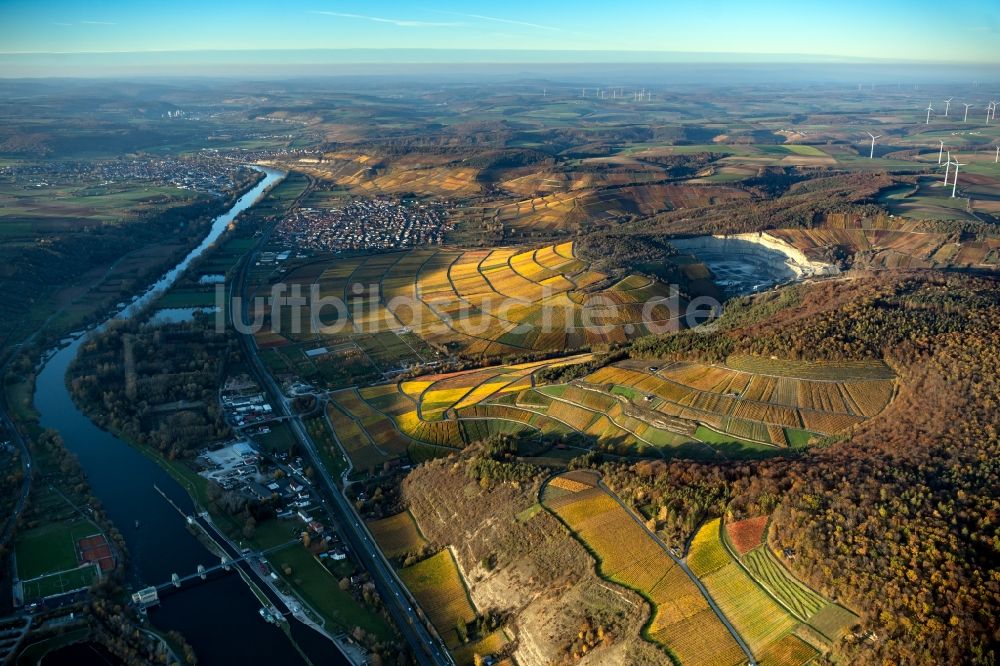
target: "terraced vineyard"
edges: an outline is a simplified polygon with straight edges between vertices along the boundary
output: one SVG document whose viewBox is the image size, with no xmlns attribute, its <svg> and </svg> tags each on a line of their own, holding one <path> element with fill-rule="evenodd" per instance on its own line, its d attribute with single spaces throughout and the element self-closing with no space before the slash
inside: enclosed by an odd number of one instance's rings
<svg viewBox="0 0 1000 666">
<path fill-rule="evenodd" d="M 743 557 L 742 561 L 753 576 L 772 593 L 801 620 L 805 620 L 819 611 L 827 603 L 822 597 L 802 584 L 785 569 L 766 545 L 761 545 Z"/>
<path fill-rule="evenodd" d="M 539 369 L 586 362 L 590 355 L 579 355 L 555 361 L 545 361 L 426 376 L 401 382 L 331 393 L 328 414 L 340 441 L 356 469 L 365 470 L 408 452 L 417 459 L 459 448 L 498 432 L 582 433 L 598 444 L 623 452 L 700 458 L 753 453 L 800 445 L 814 434 L 833 434 L 879 413 L 888 403 L 895 387 L 889 369 L 875 363 L 811 366 L 785 361 L 734 359 L 733 365 L 761 364 L 773 374 L 681 361 L 654 371 L 647 365 L 633 360 L 604 367 L 570 384 L 538 386 L 534 378 Z M 794 374 L 835 375 L 841 379 L 804 379 Z"/>
<path fill-rule="evenodd" d="M 741 356 L 732 358 L 725 367 L 681 360 L 662 368 L 632 361 L 602 368 L 582 380 L 580 384 L 588 389 L 616 394 L 648 413 L 657 413 L 710 430 L 732 439 L 777 447 L 789 447 L 812 433 L 827 435 L 844 430 L 880 413 L 892 398 L 894 387 L 892 371 L 881 362 L 812 363 Z M 695 439 L 703 436 L 695 431 Z"/>
<path fill-rule="evenodd" d="M 729 551 L 730 556 L 739 553 L 739 561 L 750 575 L 770 596 L 776 600 L 797 619 L 806 624 L 812 630 L 803 634 L 818 640 L 823 646 L 836 642 L 859 619 L 855 614 L 843 607 L 830 601 L 797 579 L 785 566 L 766 541 L 766 531 L 762 531 L 755 546 L 744 553 Z M 727 535 L 733 535 L 732 525 L 727 525 Z M 753 523 L 752 519 L 742 523 Z"/>
<path fill-rule="evenodd" d="M 829 601 L 794 577 L 782 564 L 766 544 L 761 542 L 763 535 L 757 528 L 764 524 L 759 519 L 744 520 L 736 532 L 752 531 L 756 533 L 757 545 L 736 560 L 736 553 L 727 542 L 719 519 L 714 519 L 703 525 L 693 538 L 687 558 L 688 567 L 697 575 L 721 609 L 750 647 L 760 664 L 804 664 L 835 643 L 858 618 L 848 610 Z"/>
<path fill-rule="evenodd" d="M 469 196 L 481 191 L 477 180 L 478 170 L 470 167 L 453 167 L 446 165 L 442 159 L 435 160 L 432 155 L 423 155 L 419 163 L 411 163 L 403 158 L 373 173 L 372 165 L 383 161 L 377 156 L 361 152 L 347 151 L 325 152 L 322 162 L 300 162 L 295 166 L 297 170 L 331 182 L 357 195 L 392 193 L 406 194 L 415 193 L 443 196 Z"/>
<path fill-rule="evenodd" d="M 363 471 L 371 469 L 389 460 L 405 454 L 411 447 L 411 443 L 407 437 L 398 432 L 392 421 L 384 414 L 377 411 L 353 389 L 346 389 L 332 393 L 327 408 L 327 414 L 337 439 L 347 455 L 355 469 Z"/>
<path fill-rule="evenodd" d="M 895 390 L 892 372 L 881 362 L 819 364 L 735 356 L 731 366 L 713 366 L 695 362 L 677 362 L 661 368 L 637 361 L 627 361 L 602 368 L 571 384 L 526 388 L 518 393 L 490 398 L 486 403 L 501 404 L 551 418 L 571 430 L 584 433 L 620 449 L 656 450 L 664 454 L 697 457 L 758 452 L 804 445 L 812 435 L 828 435 L 844 430 L 880 413 L 888 404 Z"/>
<path fill-rule="evenodd" d="M 428 376 L 401 382 L 333 393 L 331 404 L 347 422 L 336 431 L 353 459 L 369 447 L 385 450 L 394 441 L 407 441 L 412 456 L 416 446 L 438 451 L 455 449 L 500 427 L 588 433 L 599 439 L 631 437 L 633 444 L 656 429 L 695 445 L 693 423 L 679 415 L 668 419 L 659 408 L 670 396 L 678 405 L 709 404 L 703 394 L 712 394 L 719 406 L 738 389 L 759 397 L 781 396 L 787 405 L 753 401 L 765 407 L 757 418 L 770 418 L 767 407 L 780 407 L 795 414 L 807 409 L 796 403 L 804 387 L 825 389 L 824 408 L 851 410 L 847 399 L 834 405 L 831 395 L 850 396 L 858 385 L 881 388 L 874 399 L 888 401 L 893 380 L 870 378 L 887 370 L 870 364 L 858 368 L 826 367 L 812 373 L 865 374 L 861 379 L 806 379 L 683 362 L 655 370 L 630 362 L 600 369 L 577 384 L 535 386 L 534 373 L 555 363 L 582 363 L 591 357 L 582 355 L 554 362 L 547 361 Z M 656 608 L 644 634 L 684 663 L 741 663 L 745 656 L 688 575 L 624 508 L 586 473 L 576 472 L 557 476 L 546 484 L 542 500 L 598 558 L 601 576 L 641 593 Z M 797 581 L 766 546 L 766 516 L 733 525 L 743 554 L 740 561 L 723 539 L 718 519 L 697 532 L 688 555 L 688 564 L 761 663 L 799 665 L 834 643 L 857 618 Z M 402 514 L 372 525 L 385 552 L 400 555 L 420 539 L 412 523 Z M 644 420 L 647 411 L 662 415 L 657 427 Z M 786 363 L 780 366 L 788 376 L 801 370 Z M 687 427 L 686 435 L 665 429 Z M 779 387 L 779 380 L 796 383 Z"/>
<path fill-rule="evenodd" d="M 667 285 L 643 278 L 613 281 L 576 256 L 571 242 L 534 249 L 454 250 L 421 249 L 370 256 L 320 261 L 302 265 L 282 277 L 290 291 L 308 295 L 313 288 L 328 304 L 315 314 L 305 305 L 296 316 L 284 307 L 282 322 L 270 321 L 270 308 L 260 304 L 257 314 L 266 323 L 256 337 L 262 348 L 275 348 L 306 340 L 323 340 L 352 347 L 360 346 L 379 365 L 391 365 L 394 357 L 405 363 L 417 363 L 429 355 L 396 335 L 407 332 L 441 350 L 477 357 L 583 348 L 589 345 L 622 341 L 649 333 L 649 326 L 669 326 L 676 318 L 665 303 L 652 306 L 644 315 L 643 305 L 655 298 L 667 299 L 670 295 Z M 362 338 L 382 333 L 385 343 L 378 349 Z M 257 295 L 268 297 L 267 285 Z"/>
<path fill-rule="evenodd" d="M 339 441 L 356 469 L 365 470 L 407 453 L 417 460 L 461 448 L 469 442 L 482 440 L 491 434 L 529 431 L 570 432 L 568 428 L 556 420 L 515 407 L 488 402 L 518 393 L 532 385 L 532 374 L 543 368 L 586 362 L 592 356 L 584 354 L 553 361 L 544 361 L 425 376 L 418 379 L 357 389 L 347 389 L 331 393 L 328 414 Z"/>
<path fill-rule="evenodd" d="M 733 187 L 717 186 L 666 185 L 662 184 L 634 185 L 603 190 L 586 187 L 587 181 L 594 181 L 594 176 L 563 180 L 567 175 L 559 174 L 553 179 L 540 181 L 536 173 L 521 182 L 514 181 L 510 185 L 514 190 L 532 186 L 534 193 L 540 188 L 555 190 L 537 196 L 505 204 L 496 208 L 485 208 L 467 212 L 467 216 L 513 228 L 550 231 L 576 230 L 596 222 L 619 220 L 635 215 L 649 215 L 667 210 L 696 207 L 749 198 L 746 192 Z"/>
<path fill-rule="evenodd" d="M 791 666 L 805 663 L 817 655 L 816 649 L 778 649 L 775 645 L 782 641 L 791 641 L 789 637 L 799 622 L 760 587 L 729 554 L 722 542 L 720 532 L 720 521 L 716 519 L 705 524 L 698 532 L 693 540 L 687 560 L 690 568 L 700 579 L 723 612 L 749 646 L 754 655 L 760 659 L 766 653 L 773 659 L 782 654 L 790 660 L 777 662 Z"/>
<path fill-rule="evenodd" d="M 599 573 L 606 579 L 634 590 L 647 599 L 653 607 L 653 614 L 645 630 L 648 639 L 665 647 L 679 664 L 738 664 L 746 662 L 746 656 L 688 575 L 648 533 L 638 521 L 611 496 L 596 484 L 596 476 L 580 472 L 571 472 L 549 481 L 543 492 L 542 504 L 559 517 L 598 560 Z"/>
<path fill-rule="evenodd" d="M 422 611 L 444 640 L 458 666 L 473 666 L 476 662 L 476 655 L 484 656 L 498 654 L 509 641 L 503 629 L 469 639 L 466 628 L 477 616 L 468 588 L 450 548 L 446 548 L 429 557 L 398 569 L 400 577 L 416 599 Z M 368 527 L 383 553 L 390 558 L 396 558 L 396 565 L 405 563 L 408 555 L 421 556 L 428 543 L 411 512 L 407 510 L 382 519 L 370 521 Z"/>
</svg>

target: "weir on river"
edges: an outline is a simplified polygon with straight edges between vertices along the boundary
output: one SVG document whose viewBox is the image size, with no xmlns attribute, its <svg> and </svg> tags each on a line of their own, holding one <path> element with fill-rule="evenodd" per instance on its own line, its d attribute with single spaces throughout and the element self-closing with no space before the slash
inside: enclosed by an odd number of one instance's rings
<svg viewBox="0 0 1000 666">
<path fill-rule="evenodd" d="M 81 332 L 67 345 L 50 351 L 37 377 L 34 400 L 43 427 L 59 431 L 67 448 L 78 457 L 95 497 L 99 499 L 109 518 L 124 536 L 129 556 L 128 582 L 135 590 L 145 586 L 144 581 L 157 582 L 170 579 L 173 572 L 191 572 L 214 557 L 190 531 L 175 509 L 156 490 L 157 486 L 182 512 L 196 513 L 188 493 L 155 461 L 94 424 L 74 404 L 66 383 L 67 370 L 89 332 Z M 159 630 L 178 630 L 193 647 L 202 664 L 237 663 L 246 665 L 305 662 L 278 626 L 265 622 L 258 612 L 261 603 L 238 576 L 223 576 L 172 595 L 149 614 L 152 622 Z M 257 166 L 266 177 L 214 221 L 206 238 L 180 262 L 108 320 L 93 330 L 101 331 L 112 319 L 133 316 L 142 310 L 181 276 L 191 263 L 214 244 L 237 215 L 255 204 L 285 173 Z M 293 637 L 313 663 L 342 664 L 347 662 L 332 643 L 313 630 L 293 621 L 288 625 Z"/>
</svg>

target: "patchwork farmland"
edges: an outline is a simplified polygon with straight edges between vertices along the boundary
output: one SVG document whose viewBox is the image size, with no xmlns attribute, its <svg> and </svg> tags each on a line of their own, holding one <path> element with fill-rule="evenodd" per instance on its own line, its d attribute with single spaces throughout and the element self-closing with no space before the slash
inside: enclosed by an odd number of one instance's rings
<svg viewBox="0 0 1000 666">
<path fill-rule="evenodd" d="M 545 361 L 426 376 L 417 379 L 356 389 L 345 389 L 331 393 L 327 413 L 339 441 L 356 469 L 365 470 L 407 453 L 412 459 L 419 460 L 462 448 L 468 442 L 481 440 L 491 433 L 539 430 L 547 432 L 569 432 L 568 428 L 554 420 L 522 410 L 484 401 L 519 392 L 532 385 L 534 372 L 541 369 L 586 362 L 592 356 L 585 354 L 553 361 Z"/>
<path fill-rule="evenodd" d="M 556 351 L 624 341 L 648 333 L 650 327 L 676 326 L 676 317 L 666 303 L 670 295 L 667 285 L 636 276 L 616 281 L 590 269 L 589 264 L 576 256 L 571 242 L 529 250 L 507 249 L 459 251 L 427 249 L 309 263 L 294 269 L 283 278 L 291 290 L 306 295 L 313 289 L 332 303 L 316 314 L 318 331 L 310 325 L 314 313 L 304 306 L 296 316 L 290 308 L 282 308 L 282 321 L 270 321 L 270 308 L 260 304 L 257 314 L 266 324 L 256 337 L 262 349 L 276 349 L 316 339 L 311 347 L 341 354 L 360 348 L 380 368 L 393 368 L 433 361 L 436 352 L 483 358 L 530 352 Z M 372 349 L 371 337 L 381 335 L 381 349 Z M 665 299 L 660 303 L 644 309 L 652 299 Z M 268 296 L 264 288 L 257 295 Z"/>
<path fill-rule="evenodd" d="M 597 559 L 601 577 L 639 592 L 650 604 L 654 611 L 644 633 L 648 639 L 664 647 L 675 661 L 681 664 L 743 664 L 748 659 L 737 642 L 714 612 L 694 582 L 666 551 L 618 501 L 597 485 L 596 474 L 571 472 L 548 482 L 543 492 L 542 504 L 555 514 Z"/>
<path fill-rule="evenodd" d="M 724 367 L 682 360 L 660 368 L 633 360 L 606 366 L 568 384 L 539 385 L 536 374 L 541 369 L 582 363 L 592 358 L 587 354 L 554 361 L 544 361 L 427 376 L 390 384 L 337 391 L 331 394 L 327 412 L 337 436 L 357 470 L 365 470 L 406 453 L 416 460 L 453 451 L 496 432 L 578 433 L 605 449 L 649 455 L 692 457 L 755 455 L 804 446 L 812 437 L 836 434 L 880 413 L 890 402 L 896 385 L 890 368 L 878 362 L 815 363 L 733 356 Z"/>
<path fill-rule="evenodd" d="M 750 646 L 756 657 L 763 663 L 766 655 L 799 654 L 806 660 L 816 655 L 816 649 L 825 651 L 838 641 L 849 628 L 858 622 L 858 617 L 847 609 L 830 601 L 798 580 L 784 565 L 766 542 L 766 515 L 763 520 L 753 519 L 723 526 L 719 519 L 710 520 L 700 528 L 692 541 L 687 559 L 689 567 L 702 581 L 713 598 Z M 756 533 L 758 543 L 742 555 L 730 538 L 746 531 Z"/>
<path fill-rule="evenodd" d="M 745 663 L 748 657 L 720 618 L 730 623 L 758 663 L 788 666 L 802 666 L 827 651 L 859 618 L 801 583 L 783 566 L 765 544 L 759 544 L 740 558 L 734 553 L 719 519 L 708 520 L 696 533 L 685 559 L 687 570 L 648 532 L 639 519 L 599 484 L 597 473 L 577 471 L 551 478 L 543 489 L 542 503 L 561 520 L 595 557 L 601 577 L 640 593 L 654 609 L 643 636 L 665 648 L 677 664 Z M 766 516 L 748 526 L 761 540 Z M 704 586 L 708 599 L 698 587 L 696 580 Z M 709 598 L 718 606 L 718 613 L 709 605 Z"/>
</svg>

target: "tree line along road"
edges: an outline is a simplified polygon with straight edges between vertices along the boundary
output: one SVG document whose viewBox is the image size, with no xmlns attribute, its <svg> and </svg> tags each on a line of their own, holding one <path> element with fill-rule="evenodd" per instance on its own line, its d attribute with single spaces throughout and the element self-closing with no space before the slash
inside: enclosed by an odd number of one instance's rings
<svg viewBox="0 0 1000 666">
<path fill-rule="evenodd" d="M 238 316 L 248 320 L 248 299 L 245 294 L 246 270 L 270 235 L 270 231 L 263 234 L 257 245 L 244 256 L 227 291 L 231 304 L 234 293 L 243 296 L 240 309 L 230 307 L 230 322 L 238 333 L 239 341 L 256 379 L 275 399 L 281 416 L 286 417 L 297 441 L 307 453 L 314 469 L 318 470 L 322 483 L 318 490 L 325 509 L 337 519 L 337 525 L 360 560 L 360 564 L 368 571 L 385 605 L 401 633 L 410 645 L 414 657 L 421 665 L 454 666 L 453 661 L 445 646 L 426 627 L 420 617 L 417 604 L 384 557 L 364 523 L 322 463 L 315 445 L 299 417 L 292 414 L 288 401 L 260 358 L 252 334 L 243 332 L 243 327 L 236 327 L 234 319 Z"/>
</svg>

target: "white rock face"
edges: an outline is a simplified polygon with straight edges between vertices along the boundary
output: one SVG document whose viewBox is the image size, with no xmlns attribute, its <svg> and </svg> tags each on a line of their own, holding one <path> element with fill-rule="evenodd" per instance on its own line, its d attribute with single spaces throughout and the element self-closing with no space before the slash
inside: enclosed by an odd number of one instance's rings
<svg viewBox="0 0 1000 666">
<path fill-rule="evenodd" d="M 706 236 L 674 240 L 670 242 L 677 249 L 695 254 L 714 270 L 713 263 L 723 271 L 742 259 L 755 265 L 767 267 L 767 275 L 760 276 L 763 283 L 775 284 L 817 276 L 836 275 L 840 271 L 835 265 L 809 259 L 802 251 L 783 240 L 764 232 L 752 232 L 739 234 Z"/>
<path fill-rule="evenodd" d="M 766 232 L 753 232 L 749 233 L 731 235 L 727 238 L 755 243 L 769 249 L 780 252 L 787 257 L 786 265 L 798 275 L 799 279 L 814 276 L 836 275 L 841 272 L 837 266 L 824 262 L 811 260 L 800 250 L 784 240 L 771 235 Z M 724 236 L 712 236 L 715 238 L 728 239 Z"/>
</svg>

